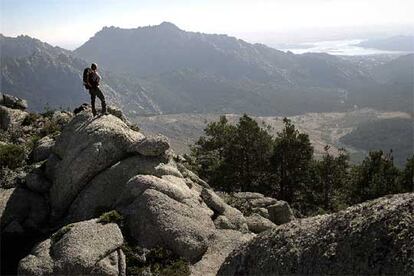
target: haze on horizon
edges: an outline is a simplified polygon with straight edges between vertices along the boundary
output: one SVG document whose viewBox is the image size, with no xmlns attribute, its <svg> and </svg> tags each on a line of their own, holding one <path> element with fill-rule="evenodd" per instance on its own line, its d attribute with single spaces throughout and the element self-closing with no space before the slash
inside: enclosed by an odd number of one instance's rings
<svg viewBox="0 0 414 276">
<path fill-rule="evenodd" d="M 221 33 L 235 36 L 251 42 L 258 42 L 270 45 L 280 43 L 295 43 L 309 41 L 354 38 L 359 37 L 410 34 L 414 34 L 414 18 L 412 14 L 414 7 L 414 0 L 281 0 L 277 1 L 265 0 L 250 1 L 246 0 L 200 0 L 188 2 L 183 0 L 174 1 L 92 0 L 86 2 L 81 0 L 64 1 L 52 0 L 1 0 L 1 33 L 8 36 L 28 35 L 67 49 L 73 49 L 79 46 L 105 26 L 115 26 L 125 28 L 135 28 L 140 26 L 157 25 L 164 21 L 172 22 L 184 30 L 209 33 Z"/>
</svg>

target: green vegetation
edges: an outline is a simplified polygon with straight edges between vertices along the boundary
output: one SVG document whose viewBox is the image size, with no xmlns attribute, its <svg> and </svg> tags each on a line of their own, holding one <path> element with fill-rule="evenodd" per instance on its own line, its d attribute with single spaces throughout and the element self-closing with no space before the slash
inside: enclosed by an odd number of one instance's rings
<svg viewBox="0 0 414 276">
<path fill-rule="evenodd" d="M 6 167 L 10 169 L 15 169 L 23 165 L 25 160 L 26 156 L 25 150 L 23 146 L 12 144 L 0 144 L 0 166 L 1 168 Z"/>
<path fill-rule="evenodd" d="M 401 178 L 401 184 L 403 189 L 409 192 L 414 192 L 414 156 L 410 157 L 412 158 L 407 159 L 406 165 L 402 173 Z"/>
<path fill-rule="evenodd" d="M 41 118 L 41 115 L 40 115 L 36 113 L 29 113 L 29 115 L 23 120 L 22 125 L 24 126 L 28 126 L 34 124 L 37 120 Z"/>
<path fill-rule="evenodd" d="M 323 209 L 327 211 L 333 211 L 341 209 L 343 206 L 345 190 L 343 189 L 346 187 L 348 179 L 349 160 L 349 156 L 342 148 L 340 151 L 338 156 L 334 156 L 328 153 L 329 146 L 325 146 L 325 153 L 320 161 L 314 161 L 314 170 L 316 178 L 315 185 L 312 190 L 317 191 L 314 195 L 315 201 L 317 206 L 322 206 Z"/>
<path fill-rule="evenodd" d="M 115 210 L 114 210 L 101 214 L 97 222 L 104 224 L 111 223 L 115 223 L 120 225 L 121 227 L 123 224 L 124 219 L 122 215 L 121 215 Z"/>
<path fill-rule="evenodd" d="M 257 189 L 261 188 L 260 184 L 267 181 L 270 157 L 272 153 L 273 140 L 271 136 L 265 128 L 261 128 L 255 121 L 246 115 L 243 115 L 236 126 L 230 125 L 223 115 L 218 122 L 210 123 L 205 130 L 207 137 L 201 137 L 192 148 L 192 154 L 195 159 L 194 164 L 200 176 L 221 189 L 228 191 L 248 189 Z"/>
<path fill-rule="evenodd" d="M 321 159 L 317 160 L 313 155 L 314 151 L 307 134 L 301 133 L 297 130 L 290 120 L 284 118 L 284 129 L 273 138 L 269 133 L 269 129 L 266 125 L 260 126 L 245 114 L 236 125 L 231 125 L 223 115 L 219 121 L 208 124 L 205 130 L 205 136 L 200 137 L 192 148 L 190 165 L 204 179 L 217 189 L 228 192 L 246 191 L 259 192 L 288 202 L 295 210 L 297 214 L 304 216 L 322 213 L 337 211 L 350 205 L 389 194 L 413 191 L 413 178 L 414 156 L 407 160 L 406 167 L 402 171 L 394 165 L 392 152 L 372 151 L 360 164 L 350 165 L 348 152 L 342 150 L 335 156 L 329 153 L 329 147 L 325 147 L 325 152 Z"/>
<path fill-rule="evenodd" d="M 313 150 L 308 135 L 299 132 L 291 122 L 285 117 L 284 122 L 285 126 L 282 132 L 279 132 L 274 142 L 274 148 L 271 160 L 271 171 L 274 171 L 277 177 L 278 193 L 280 197 L 289 202 L 293 202 L 295 194 L 306 184 L 309 178 L 309 168 L 312 160 Z"/>
<path fill-rule="evenodd" d="M 374 152 L 370 152 L 368 157 L 365 158 L 361 164 L 352 168 L 350 175 L 351 184 L 348 188 L 349 194 L 349 199 L 350 203 L 358 203 L 388 194 L 398 193 L 404 191 L 400 185 L 399 180 L 400 171 L 394 166 L 391 154 L 385 154 L 381 151 L 376 151 Z"/>
<path fill-rule="evenodd" d="M 125 243 L 122 248 L 126 256 L 127 270 L 127 275 L 148 275 L 183 276 L 190 275 L 189 262 L 178 256 L 171 251 L 160 247 L 149 250 L 136 246 L 132 246 L 126 243 Z"/>
<path fill-rule="evenodd" d="M 38 144 L 38 142 L 41 138 L 41 137 L 35 134 L 31 136 L 30 136 L 26 142 L 26 147 L 28 148 L 29 152 L 33 150 Z"/>
<path fill-rule="evenodd" d="M 71 224 L 68 224 L 60 229 L 51 236 L 51 241 L 54 243 L 58 242 L 66 233 L 70 231 L 70 229 L 75 225 Z"/>
</svg>

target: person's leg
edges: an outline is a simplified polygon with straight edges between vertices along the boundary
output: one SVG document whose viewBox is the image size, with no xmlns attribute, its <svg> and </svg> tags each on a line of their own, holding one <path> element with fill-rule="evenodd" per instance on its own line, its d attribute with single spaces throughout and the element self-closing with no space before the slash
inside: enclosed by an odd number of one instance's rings
<svg viewBox="0 0 414 276">
<path fill-rule="evenodd" d="M 91 96 L 91 103 L 93 116 L 96 116 L 96 111 L 95 104 L 96 94 L 94 89 L 92 88 L 88 90 L 90 91 L 89 92 Z"/>
<path fill-rule="evenodd" d="M 100 99 L 101 103 L 102 110 L 102 114 L 105 114 L 106 112 L 106 103 L 105 98 L 102 92 L 99 88 L 99 86 L 96 90 L 96 96 Z"/>
</svg>

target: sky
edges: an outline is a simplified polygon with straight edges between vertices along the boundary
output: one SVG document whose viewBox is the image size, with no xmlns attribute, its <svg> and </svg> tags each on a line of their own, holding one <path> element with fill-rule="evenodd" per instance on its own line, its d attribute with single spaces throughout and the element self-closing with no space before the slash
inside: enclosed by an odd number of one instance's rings
<svg viewBox="0 0 414 276">
<path fill-rule="evenodd" d="M 0 0 L 0 32 L 7 36 L 28 35 L 58 46 L 70 49 L 74 49 L 86 41 L 105 26 L 115 26 L 125 28 L 135 28 L 140 26 L 157 25 L 164 21 L 172 22 L 182 29 L 189 31 L 196 31 L 208 33 L 224 33 L 244 39 L 250 42 L 273 43 L 285 42 L 290 43 L 327 39 L 341 39 L 348 36 L 363 36 L 367 34 L 400 34 L 414 32 L 414 0 L 196 0 L 192 1 L 176 0 L 10 0 Z"/>
</svg>

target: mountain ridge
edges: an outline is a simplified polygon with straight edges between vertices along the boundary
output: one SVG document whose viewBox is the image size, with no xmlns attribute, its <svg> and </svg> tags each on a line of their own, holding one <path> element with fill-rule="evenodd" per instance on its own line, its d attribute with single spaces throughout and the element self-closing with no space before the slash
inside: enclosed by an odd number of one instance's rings
<svg viewBox="0 0 414 276">
<path fill-rule="evenodd" d="M 298 55 L 287 53 L 259 44 L 251 44 L 239 39 L 225 35 L 187 32 L 168 22 L 159 25 L 129 29 L 114 27 L 105 27 L 83 45 L 73 52 L 24 36 L 13 38 L 1 36 L 2 58 L 2 90 L 27 99 L 35 110 L 42 110 L 47 103 L 52 107 L 73 107 L 88 100 L 88 95 L 83 88 L 81 78 L 82 70 L 92 62 L 97 62 L 103 77 L 103 88 L 110 101 L 132 115 L 190 113 L 246 113 L 263 116 L 303 114 L 309 112 L 351 111 L 355 106 L 390 110 L 409 111 L 408 103 L 412 102 L 412 80 L 403 75 L 403 82 L 393 83 L 394 77 L 388 68 L 402 68 L 398 71 L 403 73 L 409 58 L 403 56 L 394 61 L 380 66 L 371 58 L 355 62 L 343 57 L 313 53 Z M 367 66 L 359 65 L 368 62 Z M 389 91 L 395 92 L 395 97 Z"/>
<path fill-rule="evenodd" d="M 67 108 L 72 109 L 81 103 L 89 101 L 89 96 L 82 84 L 82 70 L 90 65 L 87 61 L 73 55 L 72 52 L 56 46 L 52 46 L 37 39 L 28 36 L 8 37 L 0 35 L 0 45 L 2 50 L 1 61 L 1 76 L 2 90 L 23 98 L 28 99 L 32 110 L 41 111 L 47 108 Z M 157 113 L 156 105 L 152 104 L 149 99 L 146 99 L 144 90 L 136 81 L 114 74 L 103 69 L 100 73 L 104 76 L 102 86 L 108 99 L 115 105 L 137 110 L 144 114 L 148 112 Z"/>
</svg>

